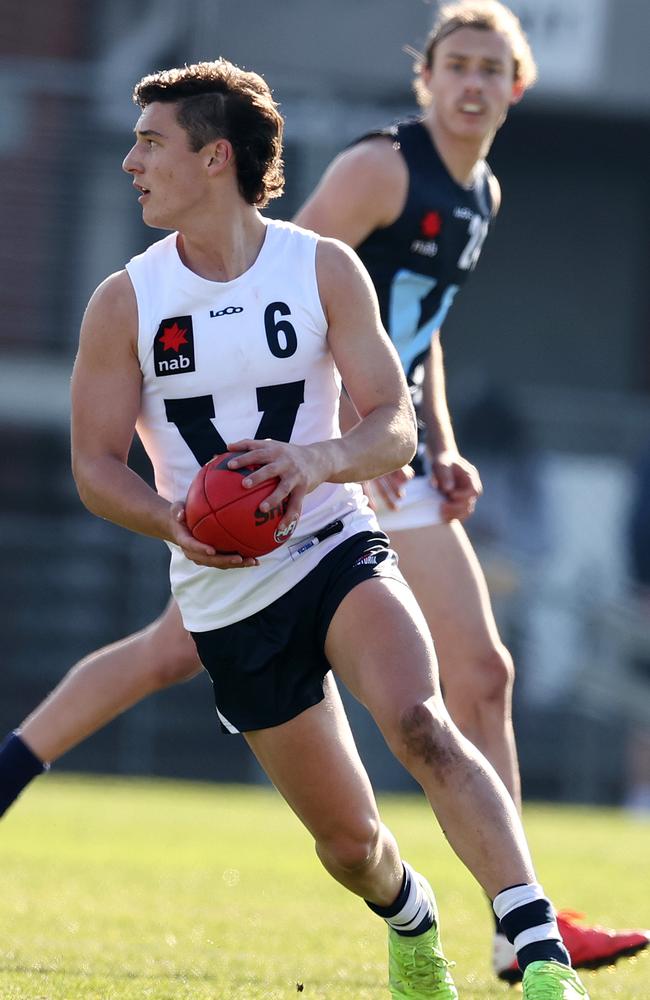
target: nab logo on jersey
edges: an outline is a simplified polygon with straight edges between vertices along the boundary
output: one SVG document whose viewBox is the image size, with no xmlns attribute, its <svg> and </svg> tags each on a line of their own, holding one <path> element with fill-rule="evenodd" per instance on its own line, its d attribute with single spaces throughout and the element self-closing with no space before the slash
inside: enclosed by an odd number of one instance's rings
<svg viewBox="0 0 650 1000">
<path fill-rule="evenodd" d="M 195 361 L 192 316 L 181 316 L 165 319 L 161 322 L 154 340 L 154 368 L 157 376 L 164 376 L 195 371 Z"/>
<path fill-rule="evenodd" d="M 439 211 L 428 211 L 423 217 L 420 222 L 421 232 L 423 236 L 429 239 L 433 239 L 440 234 L 442 226 L 442 219 Z"/>
</svg>

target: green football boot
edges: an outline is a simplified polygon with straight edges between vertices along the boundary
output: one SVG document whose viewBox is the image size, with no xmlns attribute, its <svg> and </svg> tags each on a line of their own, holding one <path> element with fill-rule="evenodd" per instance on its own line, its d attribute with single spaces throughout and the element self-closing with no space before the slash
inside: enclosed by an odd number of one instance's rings
<svg viewBox="0 0 650 1000">
<path fill-rule="evenodd" d="M 393 1000 L 458 1000 L 458 994 L 449 971 L 450 964 L 443 955 L 440 940 L 438 915 L 434 895 L 426 880 L 418 875 L 419 882 L 432 903 L 435 921 L 433 927 L 421 935 L 409 936 L 400 935 L 389 926 L 388 931 L 389 957 L 389 984 L 390 994 Z"/>
<path fill-rule="evenodd" d="M 554 962 L 546 961 L 536 961 L 526 967 L 523 978 L 523 1000 L 590 1000 L 587 991 L 580 981 L 574 969 Z"/>
</svg>

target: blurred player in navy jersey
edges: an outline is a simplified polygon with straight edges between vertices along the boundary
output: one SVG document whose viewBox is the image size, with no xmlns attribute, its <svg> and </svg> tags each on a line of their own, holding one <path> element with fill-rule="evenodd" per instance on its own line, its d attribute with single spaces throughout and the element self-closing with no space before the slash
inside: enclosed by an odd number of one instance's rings
<svg viewBox="0 0 650 1000">
<path fill-rule="evenodd" d="M 534 59 L 518 20 L 506 7 L 491 0 L 444 5 L 418 62 L 414 88 L 422 114 L 365 136 L 335 159 L 295 220 L 302 225 L 355 246 L 377 288 L 383 320 L 398 351 L 411 388 L 420 427 L 420 446 L 409 471 L 380 478 L 369 485 L 382 528 L 388 532 L 434 637 L 446 704 L 456 723 L 493 764 L 520 810 L 520 779 L 511 714 L 514 669 L 511 656 L 499 637 L 483 572 L 461 523 L 471 515 L 482 488 L 478 471 L 459 453 L 447 404 L 440 329 L 457 294 L 475 267 L 501 200 L 500 187 L 485 158 L 511 104 L 517 103 L 537 76 Z M 572 912 L 563 912 L 557 919 L 574 964 L 597 967 L 648 946 L 647 932 L 616 932 L 580 925 Z M 497 923 L 492 962 L 498 977 L 512 981 L 520 977 L 513 950 Z M 343 412 L 344 426 L 354 421 L 349 405 Z"/>
<path fill-rule="evenodd" d="M 470 515 L 481 490 L 478 471 L 458 453 L 446 402 L 440 328 L 458 290 L 475 267 L 500 201 L 499 186 L 484 159 L 508 110 L 535 80 L 535 63 L 518 22 L 507 8 L 488 0 L 445 6 L 427 41 L 415 80 L 420 116 L 365 137 L 336 159 L 296 219 L 300 224 L 356 247 L 377 287 L 383 320 L 399 353 L 418 410 L 422 431 L 418 453 L 411 469 L 376 480 L 371 487 L 383 529 L 389 532 L 436 642 L 447 706 L 460 728 L 490 760 L 520 808 L 519 774 L 511 718 L 513 663 L 499 637 L 482 572 L 460 522 Z M 159 620 L 140 633 L 96 653 L 75 667 L 51 696 L 20 728 L 21 737 L 40 761 L 53 761 L 89 734 L 148 693 L 194 675 L 201 668 L 173 601 Z M 646 933 L 617 933 L 578 925 L 570 914 L 560 915 L 559 925 L 575 965 L 602 966 L 648 945 Z M 495 936 L 494 967 L 500 977 L 511 980 L 521 977 L 512 947 L 498 928 Z M 357 417 L 349 407 L 344 417 L 350 427 Z"/>
</svg>

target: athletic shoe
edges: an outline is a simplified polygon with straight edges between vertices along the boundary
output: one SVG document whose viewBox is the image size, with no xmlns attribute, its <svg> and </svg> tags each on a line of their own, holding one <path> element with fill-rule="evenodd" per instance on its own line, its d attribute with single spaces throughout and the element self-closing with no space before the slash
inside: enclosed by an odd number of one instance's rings
<svg viewBox="0 0 650 1000">
<path fill-rule="evenodd" d="M 574 969 L 554 962 L 537 961 L 532 963 L 527 967 L 523 976 L 523 1000 L 589 1000 L 587 991 L 580 981 Z"/>
<path fill-rule="evenodd" d="M 650 945 L 650 932 L 625 930 L 617 932 L 597 926 L 589 927 L 579 923 L 581 915 L 571 911 L 561 911 L 557 917 L 558 927 L 574 967 L 594 969 L 614 964 L 620 958 L 633 955 Z M 521 973 L 517 964 L 514 948 L 503 934 L 495 934 L 493 946 L 493 967 L 498 978 L 513 983 L 521 980 Z"/>
<path fill-rule="evenodd" d="M 399 934 L 389 926 L 388 931 L 389 955 L 389 989 L 392 1000 L 458 1000 L 458 995 L 449 971 L 450 964 L 443 955 L 438 928 L 439 920 L 434 896 L 431 888 L 424 878 L 418 875 L 420 883 L 432 904 L 435 922 L 432 928 L 420 935 L 410 937 Z"/>
</svg>

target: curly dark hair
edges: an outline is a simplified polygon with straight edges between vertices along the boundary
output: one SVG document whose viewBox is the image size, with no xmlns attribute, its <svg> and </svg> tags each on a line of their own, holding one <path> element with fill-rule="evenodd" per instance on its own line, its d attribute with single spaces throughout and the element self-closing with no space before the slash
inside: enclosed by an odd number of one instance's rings
<svg viewBox="0 0 650 1000">
<path fill-rule="evenodd" d="M 215 61 L 164 70 L 143 77 L 134 87 L 133 100 L 142 109 L 154 102 L 175 103 L 177 122 L 187 133 L 191 149 L 196 152 L 211 141 L 220 138 L 226 139 L 232 144 L 240 194 L 250 204 L 263 208 L 270 199 L 280 196 L 284 188 L 282 151 L 283 119 L 269 87 L 263 78 L 256 73 L 243 70 L 222 57 Z"/>
</svg>

